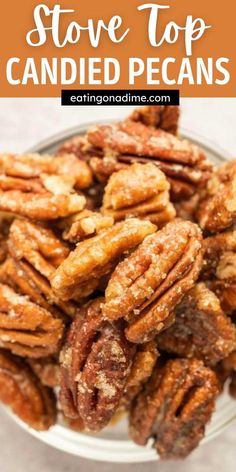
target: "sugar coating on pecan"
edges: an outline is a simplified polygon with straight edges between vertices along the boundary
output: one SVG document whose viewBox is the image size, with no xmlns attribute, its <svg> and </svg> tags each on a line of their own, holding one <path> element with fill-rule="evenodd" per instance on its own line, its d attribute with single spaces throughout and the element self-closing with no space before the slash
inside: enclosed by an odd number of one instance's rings
<svg viewBox="0 0 236 472">
<path fill-rule="evenodd" d="M 138 445 L 145 445 L 149 439 L 153 438 L 157 451 L 162 459 L 181 458 L 186 457 L 198 444 L 204 435 L 205 427 L 212 415 L 219 387 L 215 373 L 210 369 L 206 367 L 198 360 L 176 359 L 167 361 L 165 365 L 161 367 L 157 366 L 151 378 L 147 383 L 144 389 L 134 400 L 130 414 L 130 436 Z"/>
<path fill-rule="evenodd" d="M 160 128 L 166 131 L 175 135 L 178 129 L 178 124 L 180 111 L 178 106 L 144 106 L 139 108 L 135 109 L 128 119 L 137 122 L 141 122 L 148 126 L 152 126 L 158 128 Z"/>
<path fill-rule="evenodd" d="M 90 159 L 89 164 L 96 178 L 101 184 L 105 184 L 107 183 L 110 176 L 114 173 L 127 168 L 128 167 L 128 163 L 123 163 L 118 161 L 116 157 L 112 156 L 104 156 L 101 160 L 101 157 L 95 157 L 95 156 Z"/>
<path fill-rule="evenodd" d="M 55 357 L 51 356 L 43 358 L 35 359 L 28 359 L 27 361 L 31 368 L 35 374 L 40 380 L 43 385 L 53 388 L 58 387 L 60 382 L 60 371 L 58 359 Z"/>
<path fill-rule="evenodd" d="M 171 194 L 173 199 L 178 200 L 190 197 L 198 187 L 204 187 L 212 171 L 212 165 L 205 157 L 202 151 L 198 147 L 186 140 L 180 139 L 160 129 L 156 129 L 137 122 L 128 121 L 122 123 L 96 126 L 88 130 L 88 140 L 95 146 L 103 151 L 103 155 L 108 158 L 99 167 L 98 160 L 91 165 L 96 167 L 95 171 L 102 182 L 102 178 L 107 178 L 113 172 L 119 169 L 119 165 L 125 165 L 135 162 L 139 162 L 143 163 L 151 161 L 165 173 L 171 184 Z"/>
<path fill-rule="evenodd" d="M 184 295 L 193 285 L 198 276 L 202 262 L 202 239 L 200 230 L 197 226 L 190 222 L 179 220 L 175 220 L 166 225 L 163 229 L 145 239 L 135 251 L 117 266 L 110 279 L 105 294 L 105 302 L 103 308 L 103 314 L 106 319 L 113 320 L 124 317 L 129 323 L 126 329 L 126 336 L 131 342 L 140 343 L 148 341 L 174 321 L 173 313 L 176 306 L 182 299 Z"/>
<path fill-rule="evenodd" d="M 57 352 L 64 332 L 64 325 L 62 320 L 53 317 L 52 313 L 32 302 L 27 297 L 17 294 L 13 289 L 6 285 L 0 283 L 0 346 L 10 350 L 14 353 L 24 357 L 29 357 L 36 358 L 50 355 L 51 354 Z"/>
<path fill-rule="evenodd" d="M 86 201 L 84 196 L 74 193 L 66 195 L 60 194 L 55 195 L 49 192 L 40 193 L 26 192 L 25 193 L 17 190 L 4 191 L 0 191 L 0 211 L 3 211 L 15 214 L 34 220 L 40 220 L 44 221 L 65 217 L 78 212 L 84 208 Z"/>
<path fill-rule="evenodd" d="M 175 310 L 176 319 L 174 324 L 158 336 L 158 347 L 162 350 L 175 354 L 181 357 L 185 357 L 202 359 L 206 365 L 214 365 L 229 354 L 236 346 L 236 331 L 235 327 L 229 318 L 225 315 L 220 306 L 220 302 L 214 293 L 208 289 L 204 283 L 199 283 L 187 293 L 182 301 Z"/>
<path fill-rule="evenodd" d="M 134 219 L 128 219 L 102 231 L 97 235 L 79 243 L 74 251 L 72 251 L 62 264 L 58 267 L 51 279 L 51 284 L 55 294 L 64 300 L 71 298 L 76 295 L 77 300 L 92 293 L 99 285 L 102 277 L 110 273 L 119 260 L 122 255 L 135 247 L 149 234 L 154 233 L 157 227 L 150 222 L 132 218 Z"/>
<path fill-rule="evenodd" d="M 92 174 L 90 169 L 87 164 L 72 154 L 65 154 L 65 153 L 59 156 L 34 154 L 22 155 L 0 155 L 0 163 L 1 173 L 3 176 L 23 179 L 29 179 L 42 178 L 42 176 L 62 176 L 68 179 L 68 176 L 73 179 L 73 187 L 81 189 L 89 187 L 92 183 Z"/>
<path fill-rule="evenodd" d="M 159 217 L 164 219 L 163 223 L 167 223 L 171 219 L 175 218 L 175 210 L 169 199 L 169 190 L 170 186 L 164 174 L 154 165 L 150 163 L 144 164 L 136 163 L 124 170 L 112 174 L 105 189 L 103 204 L 101 211 L 106 215 L 110 215 L 116 220 L 121 220 L 127 217 L 137 216 L 146 218 L 151 220 L 155 219 L 156 225 Z M 165 222 L 163 215 L 167 218 Z"/>
<path fill-rule="evenodd" d="M 110 227 L 114 224 L 114 218 L 108 215 L 104 215 L 99 212 L 93 211 L 86 209 L 81 212 L 71 217 L 65 219 L 60 222 L 60 227 L 64 228 L 63 235 L 63 239 L 67 240 L 73 243 L 76 243 L 82 240 L 92 236 L 96 235 L 103 230 Z"/>
<path fill-rule="evenodd" d="M 236 220 L 236 161 L 231 161 L 225 163 L 216 170 L 212 177 L 208 182 L 206 191 L 204 192 L 196 212 L 197 219 L 201 228 L 207 231 L 214 233 L 229 228 Z"/>
<path fill-rule="evenodd" d="M 116 410 L 125 388 L 126 383 L 129 376 L 131 364 L 135 349 L 126 339 L 122 328 L 117 325 L 111 325 L 103 321 L 101 313 L 101 307 L 102 299 L 98 298 L 84 307 L 73 322 L 68 335 L 66 343 L 61 353 L 61 393 L 60 398 L 63 411 L 66 416 L 73 418 L 81 418 L 86 429 L 97 431 L 107 425 Z"/>
<path fill-rule="evenodd" d="M 31 427 L 37 430 L 41 431 L 49 429 L 56 421 L 56 401 L 52 390 L 42 385 L 26 363 L 21 359 L 0 348 L 0 400 L 6 405 L 23 421 Z"/>
</svg>

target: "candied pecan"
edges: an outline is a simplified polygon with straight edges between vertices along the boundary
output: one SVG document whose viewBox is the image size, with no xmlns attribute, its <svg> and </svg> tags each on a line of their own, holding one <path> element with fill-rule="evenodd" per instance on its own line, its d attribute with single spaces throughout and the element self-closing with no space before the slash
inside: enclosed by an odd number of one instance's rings
<svg viewBox="0 0 236 472">
<path fill-rule="evenodd" d="M 61 363 L 61 403 L 64 414 L 70 418 L 81 418 L 86 429 L 97 431 L 103 428 L 110 420 L 117 408 L 125 387 L 130 371 L 131 364 L 135 349 L 125 338 L 122 327 L 118 325 L 111 325 L 104 321 L 101 314 L 101 308 L 102 298 L 90 302 L 87 306 L 82 308 L 73 322 L 69 332 L 67 340 L 60 357 Z"/>
<path fill-rule="evenodd" d="M 225 315 L 220 306 L 220 302 L 214 293 L 207 288 L 204 283 L 199 283 L 188 292 L 182 301 L 175 310 L 176 319 L 174 324 L 158 336 L 158 347 L 162 350 L 176 354 L 181 357 L 194 357 L 202 360 L 209 365 L 214 365 L 229 354 L 232 350 L 236 348 L 236 331 L 235 327 L 229 318 Z"/>
<path fill-rule="evenodd" d="M 209 232 L 214 233 L 230 227 L 236 220 L 236 161 L 231 161 L 224 164 L 217 169 L 210 180 L 208 182 L 206 191 L 204 192 L 196 212 L 197 219 L 201 228 Z"/>
<path fill-rule="evenodd" d="M 126 332 L 127 338 L 132 342 L 146 342 L 174 321 L 174 308 L 182 299 L 184 295 L 193 285 L 198 276 L 202 264 L 201 237 L 200 229 L 194 224 L 187 221 L 175 220 L 166 225 L 162 230 L 146 238 L 134 252 L 117 266 L 110 279 L 106 291 L 105 303 L 103 309 L 103 314 L 106 319 L 113 320 L 123 317 L 129 322 Z"/>
<path fill-rule="evenodd" d="M 92 176 L 91 171 L 86 163 L 80 160 L 74 154 L 65 154 L 58 156 L 34 154 L 22 155 L 0 155 L 0 161 L 1 175 L 21 179 L 33 179 L 37 178 L 41 179 L 42 175 L 51 176 L 61 176 L 73 178 L 73 186 L 76 188 L 83 189 L 89 187 L 92 182 Z"/>
<path fill-rule="evenodd" d="M 210 162 L 208 162 L 203 153 L 198 147 L 186 140 L 182 140 L 162 130 L 149 127 L 141 123 L 130 122 L 97 126 L 88 130 L 88 140 L 92 144 L 103 151 L 104 155 L 108 156 L 106 161 L 98 173 L 104 177 L 115 170 L 115 160 L 119 163 L 128 164 L 132 162 L 139 162 L 144 163 L 151 160 L 156 165 L 164 172 L 170 181 L 171 187 L 172 197 L 179 200 L 190 196 L 195 192 L 196 188 L 204 187 L 211 174 L 212 166 Z M 109 169 L 109 152 L 111 155 L 112 163 Z"/>
<path fill-rule="evenodd" d="M 62 194 L 55 195 L 49 192 L 37 193 L 30 192 L 26 193 L 16 190 L 9 190 L 11 191 L 0 192 L 0 211 L 4 211 L 26 217 L 35 220 L 47 220 L 65 217 L 80 211 L 84 208 L 86 202 L 84 197 L 74 193 L 66 195 Z"/>
<path fill-rule="evenodd" d="M 64 327 L 63 322 L 59 319 L 53 318 L 52 313 L 28 300 L 27 297 L 17 294 L 13 289 L 6 285 L 0 283 L 0 346 L 9 349 L 14 353 L 23 356 L 35 358 L 47 356 L 57 351 L 63 335 Z"/>
<path fill-rule="evenodd" d="M 8 260 L 5 267 L 0 268 L 0 280 L 7 284 L 8 280 L 4 280 L 4 269 L 11 280 L 9 282 L 15 288 L 31 298 L 35 302 L 47 309 L 51 311 L 51 307 L 56 305 L 65 313 L 72 317 L 75 313 L 75 306 L 71 303 L 65 303 L 58 298 L 52 291 L 49 280 L 57 268 L 69 254 L 69 249 L 54 233 L 51 229 L 38 224 L 34 224 L 26 220 L 15 219 L 12 224 L 10 229 L 8 243 L 9 252 L 15 261 Z"/>
<path fill-rule="evenodd" d="M 236 294 L 235 290 L 236 286 L 236 230 L 233 228 L 229 230 L 209 237 L 204 240 L 203 249 L 204 247 L 204 263 L 202 271 L 202 277 L 207 283 L 210 289 L 214 291 L 220 300 L 223 310 L 229 314 L 233 313 L 236 309 Z"/>
<path fill-rule="evenodd" d="M 138 445 L 145 445 L 149 438 L 153 438 L 157 451 L 162 459 L 179 458 L 186 457 L 198 444 L 204 435 L 206 425 L 210 419 L 215 405 L 215 401 L 219 387 L 215 373 L 198 360 L 177 359 L 167 361 L 164 366 L 157 366 L 151 378 L 147 383 L 143 391 L 135 398 L 130 414 L 130 436 Z"/>
<path fill-rule="evenodd" d="M 179 116 L 180 112 L 178 106 L 144 106 L 139 108 L 135 109 L 128 119 L 137 122 L 141 122 L 148 126 L 152 126 L 158 128 L 160 128 L 166 131 L 175 135 L 177 133 Z"/>
<path fill-rule="evenodd" d="M 101 210 L 105 215 L 110 215 L 116 220 L 121 220 L 126 217 L 135 216 L 148 219 L 156 224 L 160 219 L 160 224 L 166 223 L 175 217 L 175 211 L 173 206 L 169 200 L 169 184 L 165 176 L 157 167 L 150 163 L 146 164 L 141 164 L 137 163 L 132 165 L 128 168 L 112 174 L 105 189 L 103 201 L 103 206 Z"/>
<path fill-rule="evenodd" d="M 57 359 L 51 356 L 51 357 L 42 358 L 36 359 L 28 359 L 28 363 L 35 374 L 40 380 L 41 381 L 43 385 L 53 388 L 58 386 L 60 382 L 59 369 L 59 364 Z"/>
<path fill-rule="evenodd" d="M 55 296 L 48 281 L 42 276 L 31 266 L 26 262 L 16 261 L 9 256 L 6 261 L 0 266 L 0 282 L 8 285 L 21 294 L 28 296 L 32 302 L 34 302 L 52 313 L 55 317 L 63 319 L 67 324 L 68 318 L 66 317 L 74 317 L 77 309 L 76 304 L 72 302 L 63 302 Z"/>
<path fill-rule="evenodd" d="M 152 233 L 157 229 L 154 225 L 148 221 L 134 219 L 128 219 L 102 231 L 97 235 L 79 243 L 74 251 L 72 251 L 68 257 L 57 269 L 51 279 L 51 284 L 55 294 L 63 300 L 67 300 L 75 295 L 77 300 L 91 294 L 99 285 L 102 277 L 110 273 L 121 257 L 126 252 L 137 246 L 147 235 Z"/>
<path fill-rule="evenodd" d="M 0 348 L 0 401 L 12 409 L 13 413 L 17 415 L 23 421 L 31 427 L 40 431 L 47 430 L 56 423 L 56 400 L 52 390 L 42 385 L 27 364 L 21 359 Z"/>
<path fill-rule="evenodd" d="M 114 224 L 114 220 L 112 216 L 103 215 L 98 212 L 94 212 L 86 209 L 81 212 L 68 218 L 61 221 L 60 225 L 63 229 L 64 226 L 63 239 L 68 240 L 73 243 L 76 243 L 88 237 L 96 235 L 101 231 L 112 226 Z"/>
</svg>

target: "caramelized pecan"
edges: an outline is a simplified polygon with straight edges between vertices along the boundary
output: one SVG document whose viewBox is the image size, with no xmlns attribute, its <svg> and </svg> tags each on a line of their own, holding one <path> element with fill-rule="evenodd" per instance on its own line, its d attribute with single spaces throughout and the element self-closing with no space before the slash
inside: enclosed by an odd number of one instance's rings
<svg viewBox="0 0 236 472">
<path fill-rule="evenodd" d="M 124 391 L 129 374 L 134 351 L 134 347 L 125 338 L 122 328 L 117 325 L 110 325 L 103 320 L 101 313 L 101 307 L 102 299 L 96 299 L 81 310 L 73 322 L 65 345 L 60 355 L 61 365 L 61 403 L 64 414 L 73 419 L 82 419 L 85 428 L 90 430 L 97 431 L 103 428 L 110 420 L 117 408 Z"/>
<path fill-rule="evenodd" d="M 76 295 L 76 299 L 82 298 L 92 293 L 100 284 L 101 278 L 109 274 L 124 253 L 135 247 L 149 234 L 153 233 L 157 229 L 151 222 L 136 219 L 128 219 L 102 231 L 98 235 L 81 242 L 77 246 L 75 250 L 70 253 L 68 257 L 57 269 L 51 279 L 51 284 L 55 294 L 63 300 L 67 300 Z"/>
<path fill-rule="evenodd" d="M 175 217 L 175 211 L 173 206 L 169 200 L 169 184 L 165 176 L 157 167 L 150 163 L 145 165 L 136 163 L 132 165 L 128 168 L 112 174 L 105 189 L 103 201 L 103 206 L 101 210 L 105 215 L 110 215 L 116 220 L 121 220 L 127 217 L 138 216 L 142 218 L 148 219 L 158 225 L 159 221 L 161 226 Z"/>
<path fill-rule="evenodd" d="M 194 357 L 202 360 L 209 365 L 214 365 L 229 354 L 233 350 L 236 348 L 236 330 L 230 319 L 225 315 L 220 306 L 220 302 L 214 293 L 209 290 L 203 283 L 199 283 L 189 291 L 177 308 L 175 312 L 176 318 L 175 323 L 169 328 L 159 335 L 158 340 L 158 345 L 161 350 L 176 354 L 181 357 Z"/>
<path fill-rule="evenodd" d="M 59 319 L 54 318 L 50 312 L 36 304 L 29 301 L 27 297 L 18 294 L 7 285 L 0 284 L 0 346 L 9 349 L 14 353 L 24 357 L 29 357 L 36 358 L 50 355 L 58 350 L 63 335 L 64 327 L 63 322 Z"/>
<path fill-rule="evenodd" d="M 145 445 L 149 439 L 153 438 L 157 451 L 162 459 L 179 458 L 186 457 L 198 444 L 204 435 L 205 427 L 212 415 L 219 386 L 214 372 L 204 366 L 202 362 L 197 360 L 177 359 L 167 361 L 164 366 L 157 366 L 151 378 L 147 383 L 143 391 L 135 398 L 130 414 L 130 436 L 138 445 Z"/>
<path fill-rule="evenodd" d="M 5 283 L 12 285 L 17 290 L 24 294 L 29 296 L 31 300 L 46 308 L 55 312 L 54 307 L 59 307 L 62 312 L 69 316 L 74 316 L 77 307 L 71 303 L 65 303 L 58 298 L 52 291 L 49 280 L 57 268 L 69 254 L 69 249 L 54 233 L 51 229 L 38 224 L 34 224 L 26 220 L 15 219 L 10 228 L 8 244 L 9 251 L 13 259 L 8 260 L 4 267 L 0 268 L 0 280 Z M 9 281 L 5 279 L 9 276 Z"/>
<path fill-rule="evenodd" d="M 197 219 L 201 228 L 207 231 L 214 233 L 230 227 L 236 220 L 236 161 L 231 161 L 224 164 L 216 170 L 212 177 L 208 182 L 207 189 L 203 194 L 196 212 Z"/>
<path fill-rule="evenodd" d="M 184 295 L 193 285 L 198 276 L 202 264 L 201 233 L 198 227 L 189 221 L 175 220 L 166 225 L 163 229 L 145 239 L 135 251 L 117 266 L 110 279 L 106 290 L 105 303 L 103 307 L 103 314 L 106 319 L 113 320 L 123 317 L 130 322 L 125 331 L 128 339 L 133 343 L 146 342 L 174 322 L 174 310 L 176 306 L 182 299 Z"/>
<path fill-rule="evenodd" d="M 97 148 L 103 151 L 103 155 L 107 157 L 106 161 L 99 173 L 105 175 L 109 173 L 108 165 L 110 157 L 113 163 L 110 167 L 110 173 L 114 165 L 114 158 L 118 162 L 125 164 L 136 162 L 146 163 L 150 160 L 162 170 L 170 180 L 172 198 L 178 200 L 190 196 L 195 193 L 196 188 L 204 187 L 211 174 L 212 168 L 211 163 L 207 161 L 203 153 L 198 147 L 186 140 L 181 140 L 162 130 L 146 126 L 143 124 L 129 121 L 121 123 L 96 126 L 88 130 L 88 139 L 91 144 Z"/>
<path fill-rule="evenodd" d="M 31 427 L 37 430 L 41 431 L 49 429 L 56 421 L 56 401 L 52 390 L 42 385 L 26 363 L 21 359 L 0 348 L 0 401 L 11 408 L 14 414 Z"/>
<path fill-rule="evenodd" d="M 39 179 L 39 185 L 42 178 L 52 176 L 61 176 L 67 179 L 69 178 L 73 180 L 72 186 L 79 189 L 83 189 L 89 187 L 92 183 L 92 174 L 87 164 L 72 154 L 64 154 L 58 156 L 34 154 L 22 155 L 0 155 L 0 165 L 2 177 L 5 177 L 6 181 L 8 176 L 14 179 L 24 179 L 27 186 L 27 179 Z M 1 187 L 1 178 L 0 180 L 0 189 Z M 28 190 L 28 191 L 33 190 L 33 188 Z"/>
</svg>

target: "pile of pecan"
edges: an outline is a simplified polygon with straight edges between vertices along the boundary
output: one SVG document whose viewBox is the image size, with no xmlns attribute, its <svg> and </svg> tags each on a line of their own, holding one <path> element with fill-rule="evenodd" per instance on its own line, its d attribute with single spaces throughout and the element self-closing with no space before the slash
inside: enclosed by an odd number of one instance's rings
<svg viewBox="0 0 236 472">
<path fill-rule="evenodd" d="M 139 108 L 121 123 L 94 126 L 83 136 L 77 136 L 62 145 L 54 155 L 0 155 L 0 400 L 33 429 L 46 430 L 59 420 L 73 430 L 97 432 L 116 421 L 124 414 L 128 416 L 130 438 L 140 445 L 153 444 L 162 459 L 185 457 L 198 445 L 215 408 L 215 401 L 227 382 L 231 396 L 236 398 L 236 162 L 228 162 L 217 169 L 209 162 L 201 149 L 178 135 L 179 107 L 160 107 Z"/>
</svg>

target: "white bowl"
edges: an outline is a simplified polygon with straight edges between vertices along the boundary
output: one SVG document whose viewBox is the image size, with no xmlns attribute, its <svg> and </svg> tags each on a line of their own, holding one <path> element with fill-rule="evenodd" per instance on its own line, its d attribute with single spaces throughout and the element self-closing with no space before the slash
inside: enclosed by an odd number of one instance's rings
<svg viewBox="0 0 236 472">
<path fill-rule="evenodd" d="M 62 451 L 67 452 L 82 457 L 95 460 L 117 463 L 138 463 L 154 461 L 158 460 L 157 452 L 152 448 L 152 441 L 145 447 L 139 447 L 129 440 L 127 433 L 127 421 L 125 418 L 117 424 L 104 430 L 96 435 L 90 434 L 78 433 L 69 429 L 64 425 L 59 423 L 46 432 L 38 432 L 30 428 L 18 418 L 9 412 L 13 419 L 25 430 L 40 440 Z M 220 396 L 217 402 L 216 410 L 210 423 L 207 428 L 205 437 L 201 443 L 205 443 L 217 435 L 236 418 L 236 404 L 226 392 Z M 89 124 L 71 129 L 54 136 L 30 149 L 26 152 L 34 152 L 49 153 L 53 152 L 66 140 L 71 138 L 72 136 L 85 133 L 87 128 L 95 123 L 89 123 Z M 201 146 L 210 160 L 217 164 L 231 157 L 226 152 L 217 148 L 211 143 L 204 138 L 198 136 L 191 132 L 186 130 L 182 130 L 181 135 L 192 140 L 195 143 Z"/>
</svg>

